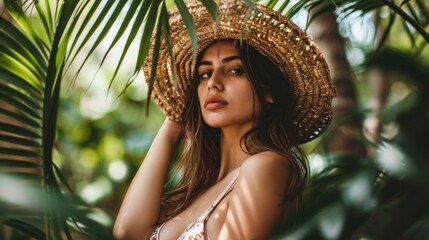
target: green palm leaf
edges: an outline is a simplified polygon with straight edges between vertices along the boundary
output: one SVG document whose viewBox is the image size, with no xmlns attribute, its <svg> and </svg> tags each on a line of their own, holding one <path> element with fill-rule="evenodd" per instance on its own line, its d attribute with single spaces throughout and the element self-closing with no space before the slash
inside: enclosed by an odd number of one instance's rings
<svg viewBox="0 0 429 240">
<path fill-rule="evenodd" d="M 11 171 L 18 173 L 23 169 L 32 169 L 33 174 L 43 176 L 43 188 L 45 203 L 42 209 L 21 213 L 33 219 L 39 219 L 37 224 L 26 222 L 25 218 L 9 216 L 1 217 L 3 223 L 19 229 L 37 238 L 60 239 L 63 234 L 71 240 L 71 233 L 67 219 L 73 217 L 73 205 L 64 197 L 54 170 L 52 154 L 55 137 L 59 95 L 68 47 L 75 26 L 69 25 L 69 21 L 81 7 L 86 6 L 80 1 L 68 1 L 51 6 L 49 1 L 33 3 L 37 14 L 30 19 L 24 12 L 21 5 L 17 2 L 12 2 L 8 9 L 15 22 L 14 26 L 1 17 L 0 22 L 0 102 L 3 106 L 0 112 L 3 120 L 0 124 L 0 141 L 8 145 L 0 148 L 0 166 L 12 167 Z M 27 182 L 19 181 L 19 185 L 31 185 L 33 181 Z M 33 20 L 42 24 L 33 24 Z M 44 216 L 37 213 L 44 212 Z M 70 211 L 59 211 L 65 209 Z M 49 11 L 53 9 L 53 14 Z M 13 203 L 9 206 L 13 208 Z"/>
</svg>

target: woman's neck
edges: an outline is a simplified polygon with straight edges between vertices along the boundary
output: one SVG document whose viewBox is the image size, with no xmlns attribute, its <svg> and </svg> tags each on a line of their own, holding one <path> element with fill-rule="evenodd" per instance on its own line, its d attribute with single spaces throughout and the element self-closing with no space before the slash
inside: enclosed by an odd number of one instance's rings
<svg viewBox="0 0 429 240">
<path fill-rule="evenodd" d="M 241 166 L 241 165 L 250 155 L 243 151 L 244 146 L 241 142 L 242 135 L 248 130 L 237 130 L 227 129 L 229 130 L 222 129 L 220 133 L 220 139 L 221 161 L 219 175 L 217 180 L 219 181 L 225 177 L 229 173 L 233 170 Z"/>
</svg>

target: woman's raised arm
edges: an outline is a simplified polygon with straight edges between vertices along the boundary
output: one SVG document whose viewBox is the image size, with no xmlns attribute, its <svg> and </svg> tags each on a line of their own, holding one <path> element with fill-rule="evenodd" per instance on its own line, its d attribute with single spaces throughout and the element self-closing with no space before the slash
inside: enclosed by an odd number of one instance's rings
<svg viewBox="0 0 429 240">
<path fill-rule="evenodd" d="M 166 177 L 171 160 L 182 137 L 182 128 L 180 124 L 168 119 L 166 119 L 157 134 L 144 160 L 130 185 L 122 204 L 114 226 L 114 235 L 116 239 L 148 239 L 157 224 L 161 210 L 161 201 Z"/>
</svg>

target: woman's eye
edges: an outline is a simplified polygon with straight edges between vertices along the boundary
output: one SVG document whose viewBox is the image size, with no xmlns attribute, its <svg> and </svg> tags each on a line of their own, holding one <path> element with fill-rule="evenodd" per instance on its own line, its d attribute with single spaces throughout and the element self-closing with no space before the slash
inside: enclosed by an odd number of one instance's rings
<svg viewBox="0 0 429 240">
<path fill-rule="evenodd" d="M 242 68 L 233 68 L 228 71 L 228 72 L 234 75 L 240 75 L 244 72 Z"/>
<path fill-rule="evenodd" d="M 210 78 L 211 74 L 207 72 L 206 72 L 199 74 L 199 76 L 200 79 L 205 79 Z"/>
</svg>

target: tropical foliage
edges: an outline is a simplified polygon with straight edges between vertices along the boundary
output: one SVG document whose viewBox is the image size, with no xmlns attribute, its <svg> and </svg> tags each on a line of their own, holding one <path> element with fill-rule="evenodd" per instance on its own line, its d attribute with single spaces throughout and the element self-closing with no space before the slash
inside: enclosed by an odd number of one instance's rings
<svg viewBox="0 0 429 240">
<path fill-rule="evenodd" d="M 139 79 L 140 67 L 147 54 L 152 35 L 157 42 L 168 36 L 167 11 L 172 5 L 177 5 L 196 45 L 195 27 L 181 0 L 167 1 L 110 0 L 100 1 L 13 1 L 4 1 L 7 10 L 0 19 L 0 220 L 2 224 L 0 235 L 2 239 L 15 239 L 27 236 L 36 239 L 111 239 L 111 226 L 115 211 L 108 208 L 110 204 L 118 205 L 128 181 L 106 184 L 116 190 L 105 196 L 104 205 L 97 207 L 82 195 L 74 193 L 82 184 L 103 183 L 102 173 L 118 159 L 130 159 L 129 177 L 135 171 L 147 148 L 157 124 L 144 119 L 142 100 L 145 96 L 132 91 L 143 91 L 132 86 Z M 285 224 L 278 233 L 280 239 L 347 239 L 352 238 L 387 239 L 418 239 L 428 235 L 428 195 L 427 136 L 429 132 L 427 95 L 429 74 L 427 61 L 429 37 L 429 4 L 424 0 L 394 1 L 386 0 L 332 1 L 312 0 L 290 1 L 266 0 L 265 4 L 298 21 L 301 14 L 310 9 L 318 9 L 307 22 L 317 21 L 317 16 L 327 11 L 334 12 L 343 34 L 349 45 L 350 61 L 355 66 L 357 79 L 355 83 L 363 100 L 361 109 L 353 109 L 345 119 L 360 122 L 369 115 L 376 115 L 381 121 L 383 128 L 381 141 L 371 142 L 362 134 L 357 137 L 370 150 L 366 156 L 357 156 L 341 153 L 323 152 L 324 139 L 304 147 L 309 151 L 314 174 L 298 215 Z M 365 102 L 371 89 L 363 84 L 370 69 L 378 69 L 390 76 L 391 100 L 375 113 L 367 108 Z M 115 109 L 96 117 L 81 117 L 76 102 L 82 106 L 92 104 L 84 98 L 101 80 L 106 98 L 117 97 Z M 372 17 L 373 33 L 380 30 L 377 44 L 356 42 L 349 30 L 355 21 Z M 205 5 L 216 18 L 215 0 L 205 0 Z M 83 172 L 79 160 L 91 163 L 91 172 Z M 162 118 L 152 106 L 151 113 L 159 123 Z M 89 78 L 88 86 L 78 85 L 81 78 Z M 335 127 L 341 129 L 344 119 L 337 119 Z M 90 76 L 86 75 L 88 65 L 95 69 Z M 111 216 L 106 218 L 100 211 L 100 207 Z M 109 69 L 108 74 L 98 77 L 105 69 Z M 103 185 L 92 184 L 97 188 L 107 188 Z M 151 92 L 152 77 L 147 91 Z M 365 56 L 356 61 L 355 55 Z M 136 50 L 139 55 L 129 55 Z M 323 166 L 317 170 L 316 163 Z M 129 70 L 125 73 L 120 71 L 125 68 Z"/>
</svg>

